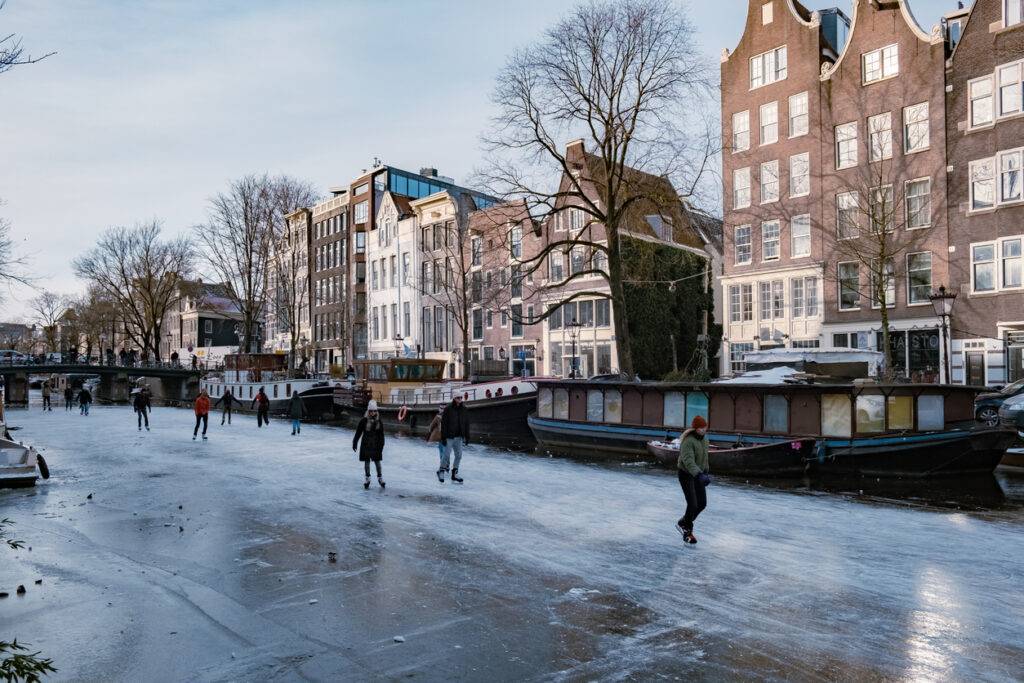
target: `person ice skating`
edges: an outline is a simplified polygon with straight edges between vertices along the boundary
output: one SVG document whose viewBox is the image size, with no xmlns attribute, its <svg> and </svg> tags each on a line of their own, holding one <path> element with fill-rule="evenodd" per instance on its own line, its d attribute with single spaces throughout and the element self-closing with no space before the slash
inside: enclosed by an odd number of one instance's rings
<svg viewBox="0 0 1024 683">
<path fill-rule="evenodd" d="M 89 408 L 93 399 L 91 393 L 84 385 L 78 395 L 80 410 L 80 415 L 89 416 Z"/>
<path fill-rule="evenodd" d="M 305 415 L 304 402 L 297 391 L 292 393 L 290 402 L 289 411 L 292 422 L 292 435 L 301 434 L 301 420 Z"/>
<path fill-rule="evenodd" d="M 150 431 L 148 416 L 151 409 L 151 402 L 148 389 L 142 387 L 135 395 L 133 401 L 133 407 L 137 415 L 137 422 L 138 430 L 141 431 L 144 423 L 146 431 Z"/>
<path fill-rule="evenodd" d="M 257 413 L 258 427 L 262 427 L 264 423 L 269 425 L 269 399 L 265 392 L 264 387 L 260 387 L 256 395 L 253 399 L 250 407 L 256 407 Z"/>
<path fill-rule="evenodd" d="M 438 448 L 439 458 L 443 459 L 445 447 L 442 442 L 441 431 L 441 423 L 444 410 L 444 406 L 440 406 L 428 429 L 428 436 L 427 441 L 430 443 L 436 443 Z"/>
<path fill-rule="evenodd" d="M 199 430 L 200 422 L 203 427 L 202 434 L 202 440 L 207 440 L 206 434 L 208 426 L 208 419 L 210 407 L 210 400 L 207 392 L 205 389 L 201 391 L 194 404 L 194 410 L 196 418 L 196 422 L 193 436 L 193 440 L 196 440 Z"/>
<path fill-rule="evenodd" d="M 233 395 L 232 391 L 229 387 L 213 406 L 215 407 L 223 403 L 224 405 L 221 425 L 224 425 L 226 418 L 227 424 L 231 425 L 231 419 L 233 407 L 233 404 L 237 403 L 239 407 L 243 407 L 245 405 Z"/>
<path fill-rule="evenodd" d="M 74 392 L 70 385 L 65 387 L 64 393 L 65 405 L 66 411 L 71 411 L 73 408 L 74 396 Z"/>
<path fill-rule="evenodd" d="M 706 487 L 711 481 L 708 472 L 709 467 L 708 448 L 706 436 L 707 422 L 702 416 L 698 415 L 692 419 L 691 427 L 682 435 L 677 463 L 679 480 L 686 502 L 686 509 L 683 517 L 677 521 L 676 528 L 688 544 L 697 544 L 697 539 L 693 532 L 693 526 L 696 519 L 707 504 Z"/>
<path fill-rule="evenodd" d="M 462 394 L 455 394 L 441 416 L 441 443 L 445 446 L 440 458 L 440 466 L 437 472 L 438 480 L 443 483 L 445 474 L 451 465 L 451 480 L 456 483 L 463 483 L 463 479 L 458 474 L 461 460 L 463 447 L 469 438 L 469 422 Z M 449 462 L 454 450 L 454 462 Z"/>
<path fill-rule="evenodd" d="M 381 462 L 385 439 L 383 424 L 380 418 L 376 401 L 371 399 L 367 406 L 367 413 L 358 423 L 353 441 L 353 451 L 359 450 L 359 460 L 363 462 L 365 476 L 364 489 L 368 489 L 370 484 L 370 461 L 374 463 L 380 488 L 384 489 L 386 485 L 382 477 Z"/>
<path fill-rule="evenodd" d="M 42 387 L 43 409 L 45 411 L 52 411 L 51 400 L 51 389 L 49 381 L 44 381 Z"/>
</svg>

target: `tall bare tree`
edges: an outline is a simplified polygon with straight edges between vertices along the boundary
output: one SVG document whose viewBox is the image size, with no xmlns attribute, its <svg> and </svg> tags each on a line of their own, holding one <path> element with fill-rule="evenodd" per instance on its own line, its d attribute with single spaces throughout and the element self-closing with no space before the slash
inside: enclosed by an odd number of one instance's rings
<svg viewBox="0 0 1024 683">
<path fill-rule="evenodd" d="M 11 225 L 7 219 L 0 217 L 0 283 L 9 287 L 16 284 L 29 285 L 31 279 L 27 271 L 27 259 L 24 255 L 18 254 L 13 240 L 10 235 Z M 0 302 L 4 292 L 0 291 Z"/>
<path fill-rule="evenodd" d="M 0 74 L 17 66 L 36 63 L 56 53 L 51 51 L 36 58 L 25 52 L 22 40 L 17 34 L 0 32 Z M 7 0 L 0 0 L 0 12 L 4 9 Z"/>
<path fill-rule="evenodd" d="M 124 321 L 126 334 L 146 353 L 152 352 L 154 358 L 159 360 L 161 332 L 166 314 L 176 299 L 179 285 L 189 277 L 193 267 L 194 253 L 189 241 L 183 237 L 162 240 L 160 222 L 154 221 L 130 228 L 122 227 L 112 228 L 103 234 L 95 247 L 72 263 L 77 276 L 95 285 L 102 294 L 116 304 Z"/>
<path fill-rule="evenodd" d="M 58 324 L 68 308 L 69 300 L 68 296 L 45 290 L 29 301 L 29 306 L 37 323 L 41 326 L 46 342 L 48 351 L 56 351 L 58 344 Z"/>
<path fill-rule="evenodd" d="M 272 248 L 273 310 L 277 325 L 288 332 L 290 342 L 289 371 L 293 373 L 300 348 L 301 331 L 304 325 L 309 326 L 310 296 L 310 285 L 308 215 L 304 212 L 296 214 L 298 210 L 311 208 L 318 199 L 318 195 L 311 183 L 287 176 L 279 176 L 270 179 L 271 213 L 273 236 Z"/>
<path fill-rule="evenodd" d="M 102 341 L 108 335 L 113 340 L 119 316 L 116 303 L 99 288 L 92 283 L 88 288 L 87 292 L 77 298 L 72 302 L 71 307 L 74 312 L 79 334 L 84 338 L 85 347 L 84 352 L 86 356 L 92 357 L 94 348 L 98 350 L 98 354 L 101 359 L 104 351 Z"/>
<path fill-rule="evenodd" d="M 584 222 L 564 237 L 553 239 L 524 268 L 539 269 L 552 250 L 579 247 L 606 255 L 607 269 L 597 272 L 588 268 L 565 279 L 563 285 L 590 274 L 606 278 L 612 302 L 620 370 L 632 374 L 633 366 L 624 292 L 620 237 L 638 215 L 663 213 L 680 202 L 678 194 L 651 180 L 669 175 L 687 196 L 694 194 L 718 149 L 694 115 L 693 102 L 706 91 L 707 69 L 697 49 L 695 30 L 677 5 L 669 0 L 609 0 L 581 4 L 546 32 L 538 43 L 515 53 L 500 73 L 493 97 L 498 113 L 485 140 L 489 155 L 487 166 L 480 173 L 481 182 L 494 194 L 508 200 L 526 200 L 534 214 L 544 214 L 572 204 L 585 214 Z M 571 158 L 565 142 L 582 137 L 586 151 L 581 158 Z M 551 168 L 556 177 L 539 178 L 530 168 Z M 696 159 L 693 150 L 705 149 Z M 591 226 L 599 226 L 599 238 Z"/>
</svg>

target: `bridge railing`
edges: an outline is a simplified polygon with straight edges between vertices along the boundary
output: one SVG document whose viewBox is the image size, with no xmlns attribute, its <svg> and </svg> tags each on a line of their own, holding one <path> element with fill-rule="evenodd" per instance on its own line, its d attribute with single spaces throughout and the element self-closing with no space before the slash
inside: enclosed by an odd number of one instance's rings
<svg viewBox="0 0 1024 683">
<path fill-rule="evenodd" d="M 177 361 L 144 361 L 140 360 L 133 362 L 116 358 L 108 363 L 108 359 L 82 358 L 66 361 L 62 360 L 27 358 L 0 358 L 0 368 L 15 368 L 41 372 L 51 369 L 61 369 L 72 367 L 116 368 L 137 370 L 142 369 L 195 371 L 206 371 L 205 364 L 199 364 L 195 366 Z"/>
</svg>

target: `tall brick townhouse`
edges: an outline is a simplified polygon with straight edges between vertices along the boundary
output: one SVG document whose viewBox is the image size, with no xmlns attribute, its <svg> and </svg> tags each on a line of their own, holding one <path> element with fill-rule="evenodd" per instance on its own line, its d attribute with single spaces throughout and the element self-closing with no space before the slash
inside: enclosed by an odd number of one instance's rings
<svg viewBox="0 0 1024 683">
<path fill-rule="evenodd" d="M 919 381 L 939 381 L 944 359 L 939 321 L 928 298 L 932 291 L 949 282 L 945 142 L 945 62 L 947 47 L 942 27 L 923 32 L 904 1 L 855 0 L 849 17 L 836 8 L 811 12 L 793 0 L 750 0 L 744 34 L 733 52 L 722 52 L 723 164 L 725 188 L 725 261 L 723 283 L 727 308 L 722 356 L 724 373 L 743 370 L 742 353 L 757 348 L 881 348 L 881 305 L 887 307 L 894 372 Z M 882 258 L 872 258 L 870 246 L 876 235 L 889 235 Z"/>
<path fill-rule="evenodd" d="M 977 385 L 1003 383 L 1024 378 L 1024 255 L 1024 197 L 1021 174 L 1024 163 L 1024 107 L 1022 101 L 1024 66 L 1024 0 L 977 0 L 969 11 L 952 14 L 946 20 L 960 34 L 947 64 L 947 142 L 951 182 L 949 212 L 952 281 L 958 296 L 952 317 L 952 381 Z"/>
</svg>

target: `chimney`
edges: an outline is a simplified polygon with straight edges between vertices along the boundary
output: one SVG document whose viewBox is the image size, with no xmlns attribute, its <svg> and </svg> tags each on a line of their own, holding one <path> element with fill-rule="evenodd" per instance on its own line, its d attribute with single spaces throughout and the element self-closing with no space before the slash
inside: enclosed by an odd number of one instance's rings
<svg viewBox="0 0 1024 683">
<path fill-rule="evenodd" d="M 422 167 L 419 172 L 420 176 L 431 177 L 438 177 L 438 169 L 431 167 Z"/>
</svg>

